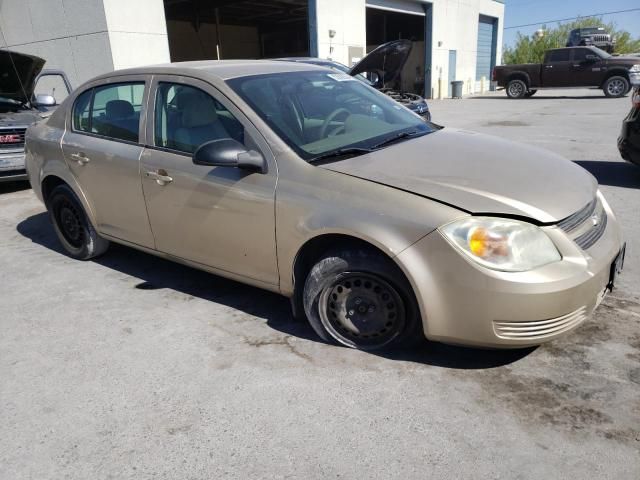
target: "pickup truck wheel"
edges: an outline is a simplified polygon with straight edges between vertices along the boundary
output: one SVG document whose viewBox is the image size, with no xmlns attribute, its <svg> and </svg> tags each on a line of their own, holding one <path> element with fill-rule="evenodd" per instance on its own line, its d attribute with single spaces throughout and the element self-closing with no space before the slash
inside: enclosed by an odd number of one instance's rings
<svg viewBox="0 0 640 480">
<path fill-rule="evenodd" d="M 522 98 L 526 95 L 527 91 L 527 86 L 524 81 L 517 79 L 509 81 L 507 87 L 506 92 L 509 98 L 516 98 L 514 99 Z"/>
<path fill-rule="evenodd" d="M 86 260 L 99 256 L 109 248 L 109 241 L 99 236 L 89 220 L 80 202 L 71 188 L 66 185 L 59 185 L 53 189 L 46 202 L 47 207 L 55 232 L 63 247 L 72 258 Z"/>
<path fill-rule="evenodd" d="M 630 86 L 629 81 L 625 77 L 619 76 L 613 76 L 606 80 L 603 86 L 604 95 L 611 98 L 616 98 L 624 96 L 629 90 Z"/>
<path fill-rule="evenodd" d="M 418 307 L 409 283 L 396 265 L 376 252 L 360 249 L 330 251 L 319 260 L 311 270 L 304 285 L 303 298 L 305 312 L 313 329 L 326 342 L 363 350 L 376 350 L 385 347 L 398 347 L 424 340 Z"/>
</svg>

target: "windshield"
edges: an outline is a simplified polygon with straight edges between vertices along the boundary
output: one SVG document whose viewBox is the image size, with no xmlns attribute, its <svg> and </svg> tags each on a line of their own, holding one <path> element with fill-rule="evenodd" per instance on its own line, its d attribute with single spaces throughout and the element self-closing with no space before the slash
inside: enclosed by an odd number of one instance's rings
<svg viewBox="0 0 640 480">
<path fill-rule="evenodd" d="M 309 71 L 259 75 L 233 79 L 226 81 L 285 142 L 305 160 L 311 160 L 329 153 L 353 149 L 369 150 L 382 147 L 391 138 L 403 139 L 435 131 L 436 127 L 425 122 L 419 117 L 385 95 L 346 74 L 321 71 Z"/>
<path fill-rule="evenodd" d="M 605 32 L 604 28 L 601 28 L 593 27 L 591 28 L 585 28 L 581 29 L 581 33 L 584 34 L 605 34 Z"/>
</svg>

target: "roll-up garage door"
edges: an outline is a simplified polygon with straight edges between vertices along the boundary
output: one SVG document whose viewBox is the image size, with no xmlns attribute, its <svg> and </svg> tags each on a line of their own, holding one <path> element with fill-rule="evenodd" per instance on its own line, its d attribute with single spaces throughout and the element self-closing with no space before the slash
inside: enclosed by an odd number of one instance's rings
<svg viewBox="0 0 640 480">
<path fill-rule="evenodd" d="M 483 76 L 487 81 L 491 81 L 491 71 L 494 66 L 496 50 L 497 33 L 496 26 L 497 23 L 495 18 L 485 16 L 481 15 L 479 19 L 478 31 L 477 48 L 476 81 L 480 81 Z"/>
</svg>

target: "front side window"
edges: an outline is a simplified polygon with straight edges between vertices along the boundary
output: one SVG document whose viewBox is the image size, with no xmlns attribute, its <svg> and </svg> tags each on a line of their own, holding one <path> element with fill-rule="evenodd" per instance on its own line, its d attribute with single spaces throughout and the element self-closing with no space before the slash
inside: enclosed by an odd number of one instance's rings
<svg viewBox="0 0 640 480">
<path fill-rule="evenodd" d="M 245 130 L 241 123 L 222 104 L 207 93 L 197 88 L 188 85 L 165 82 L 161 82 L 158 87 L 156 95 L 154 121 L 154 141 L 155 146 L 192 154 L 199 146 L 210 141 L 227 138 L 234 139 L 245 145 Z"/>
<path fill-rule="evenodd" d="M 134 82 L 130 83 L 120 83 L 94 88 L 91 108 L 89 130 L 92 133 L 115 139 L 135 142 L 139 142 L 139 129 L 144 93 L 144 82 Z"/>
<path fill-rule="evenodd" d="M 301 71 L 251 76 L 232 79 L 227 82 L 279 136 L 305 160 L 310 161 L 349 149 L 373 150 L 387 144 L 395 138 L 399 140 L 433 132 L 439 127 L 427 123 L 394 100 L 346 74 L 320 71 Z"/>
</svg>

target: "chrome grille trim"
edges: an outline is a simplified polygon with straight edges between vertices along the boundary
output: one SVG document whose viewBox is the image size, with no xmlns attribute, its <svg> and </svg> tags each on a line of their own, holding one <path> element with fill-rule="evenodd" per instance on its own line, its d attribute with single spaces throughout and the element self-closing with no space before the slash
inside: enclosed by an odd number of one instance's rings
<svg viewBox="0 0 640 480">
<path fill-rule="evenodd" d="M 607 217 L 606 212 L 602 209 L 601 221 L 595 226 L 591 229 L 585 233 L 574 239 L 574 240 L 581 248 L 586 250 L 592 246 L 601 238 L 604 233 L 606 229 L 607 223 Z"/>
<path fill-rule="evenodd" d="M 0 143 L 0 150 L 15 150 L 24 148 L 25 140 L 26 128 L 0 128 L 0 135 L 20 135 L 20 141 L 15 143 Z"/>
<path fill-rule="evenodd" d="M 594 198 L 590 203 L 577 212 L 566 218 L 558 223 L 557 225 L 566 232 L 568 233 L 574 230 L 590 217 L 594 212 L 596 208 L 597 203 L 597 198 Z"/>
<path fill-rule="evenodd" d="M 494 332 L 499 338 L 515 340 L 538 340 L 562 333 L 575 327 L 584 321 L 587 317 L 587 307 L 583 306 L 578 309 L 565 315 L 551 319 L 536 321 L 513 322 L 501 321 L 494 321 Z"/>
</svg>

